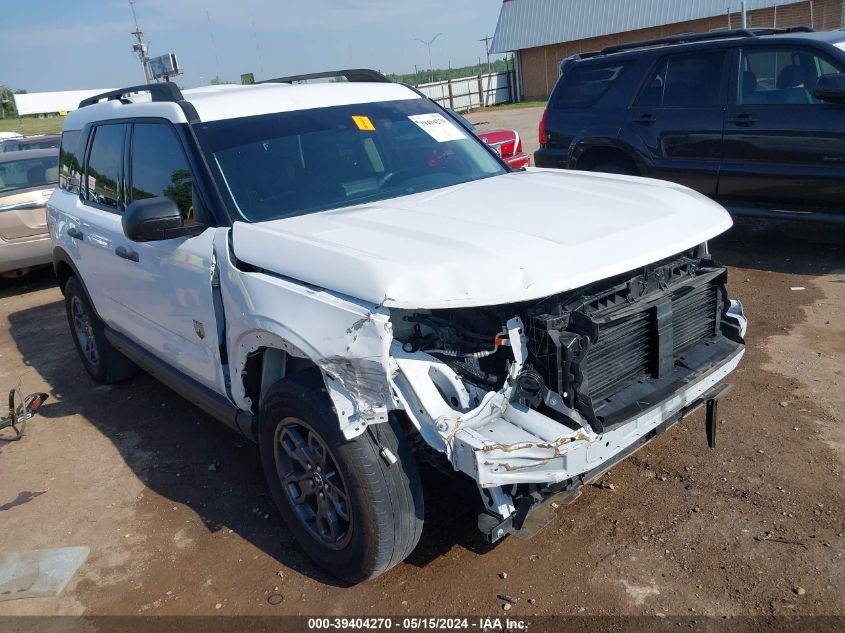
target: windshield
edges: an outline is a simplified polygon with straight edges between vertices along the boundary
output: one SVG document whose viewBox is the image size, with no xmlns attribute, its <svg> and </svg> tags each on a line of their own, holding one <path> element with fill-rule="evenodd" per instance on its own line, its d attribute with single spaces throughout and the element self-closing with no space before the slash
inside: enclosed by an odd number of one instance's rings
<svg viewBox="0 0 845 633">
<path fill-rule="evenodd" d="M 501 174 L 507 171 L 473 135 L 426 99 L 350 105 L 238 118 L 196 125 L 197 134 L 221 189 L 236 213 L 247 221 L 254 222 L 284 218 L 427 191 Z"/>
</svg>

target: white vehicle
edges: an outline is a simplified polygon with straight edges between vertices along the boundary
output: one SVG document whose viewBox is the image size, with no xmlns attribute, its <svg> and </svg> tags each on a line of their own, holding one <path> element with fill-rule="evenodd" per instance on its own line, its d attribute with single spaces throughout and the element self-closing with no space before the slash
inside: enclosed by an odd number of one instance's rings
<svg viewBox="0 0 845 633">
<path fill-rule="evenodd" d="M 550 518 L 550 507 L 575 499 L 579 488 L 705 402 L 711 443 L 716 400 L 726 392 L 723 382 L 744 355 L 745 316 L 725 292 L 726 271 L 709 258 L 706 242 L 732 225 L 723 208 L 681 185 L 630 177 L 533 169 L 514 171 L 450 114 L 414 90 L 366 70 L 317 74 L 345 76 L 348 81 L 306 84 L 303 75 L 250 86 L 218 86 L 181 92 L 169 83 L 120 90 L 84 101 L 66 119 L 62 140 L 60 185 L 48 204 L 48 222 L 71 331 L 85 368 L 99 382 L 123 381 L 138 365 L 257 444 L 271 492 L 288 526 L 309 556 L 336 575 L 353 582 L 375 577 L 412 553 L 422 530 L 423 502 L 417 463 L 422 458 L 478 483 L 480 527 L 492 542 L 518 530 L 533 531 Z"/>
</svg>

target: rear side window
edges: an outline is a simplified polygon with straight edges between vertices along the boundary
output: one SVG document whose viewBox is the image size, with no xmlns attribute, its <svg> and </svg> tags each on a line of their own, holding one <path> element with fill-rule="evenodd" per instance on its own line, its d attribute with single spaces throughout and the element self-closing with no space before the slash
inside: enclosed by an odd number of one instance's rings
<svg viewBox="0 0 845 633">
<path fill-rule="evenodd" d="M 636 103 L 640 107 L 710 107 L 720 105 L 721 88 L 723 79 L 725 52 L 719 50 L 674 56 L 662 59 L 650 75 Z"/>
<path fill-rule="evenodd" d="M 180 142 L 175 133 L 168 125 L 156 123 L 136 123 L 133 129 L 132 157 L 131 162 L 132 200 L 136 200 L 154 197 L 168 197 L 177 204 L 186 222 L 194 220 L 194 212 L 192 198 L 193 189 L 191 173 Z"/>
<path fill-rule="evenodd" d="M 564 69 L 564 73 L 559 82 L 552 100 L 552 108 L 584 108 L 594 105 L 630 68 L 634 64 L 633 60 L 616 60 L 599 64 L 595 63 L 587 65 L 575 63 Z"/>
<path fill-rule="evenodd" d="M 125 124 L 110 124 L 98 126 L 94 129 L 90 152 L 86 168 L 85 200 L 107 207 L 116 211 L 122 210 L 120 199 L 122 192 L 121 184 L 124 146 Z"/>
<path fill-rule="evenodd" d="M 54 156 L 40 158 L 29 158 L 7 161 L 0 163 L 0 193 L 31 188 L 54 186 L 58 176 L 58 159 Z"/>
<path fill-rule="evenodd" d="M 80 184 L 81 180 L 80 177 L 82 169 L 81 160 L 82 153 L 79 147 L 81 132 L 77 130 L 64 132 L 62 135 L 59 159 L 60 166 L 59 181 L 59 187 L 65 190 L 75 193 L 79 193 Z"/>
</svg>

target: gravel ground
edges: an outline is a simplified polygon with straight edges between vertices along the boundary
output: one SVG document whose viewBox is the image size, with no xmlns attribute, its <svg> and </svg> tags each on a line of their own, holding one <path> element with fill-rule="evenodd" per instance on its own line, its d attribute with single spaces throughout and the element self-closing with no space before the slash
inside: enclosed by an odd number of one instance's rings
<svg viewBox="0 0 845 633">
<path fill-rule="evenodd" d="M 732 379 L 737 388 L 720 407 L 719 446 L 711 452 L 705 444 L 703 412 L 698 412 L 610 471 L 603 479 L 611 488 L 589 487 L 575 504 L 559 510 L 557 519 L 531 541 L 510 538 L 490 549 L 475 530 L 474 490 L 425 470 L 426 526 L 421 543 L 410 559 L 375 581 L 346 588 L 314 567 L 297 547 L 275 511 L 261 475 L 256 449 L 144 374 L 118 386 L 95 386 L 80 367 L 68 333 L 61 296 L 47 271 L 0 284 L 0 386 L 7 388 L 21 379 L 26 390 L 47 390 L 52 397 L 20 443 L 0 442 L 0 552 L 88 544 L 92 553 L 60 596 L 0 602 L 0 614 L 155 614 L 504 615 L 500 593 L 518 598 L 507 615 L 585 614 L 756 615 L 845 613 L 844 515 L 845 505 L 845 240 L 840 229 L 743 222 L 711 245 L 717 259 L 730 266 L 730 294 L 741 299 L 751 320 L 747 355 Z M 530 120 L 531 113 L 516 109 L 507 114 Z"/>
</svg>

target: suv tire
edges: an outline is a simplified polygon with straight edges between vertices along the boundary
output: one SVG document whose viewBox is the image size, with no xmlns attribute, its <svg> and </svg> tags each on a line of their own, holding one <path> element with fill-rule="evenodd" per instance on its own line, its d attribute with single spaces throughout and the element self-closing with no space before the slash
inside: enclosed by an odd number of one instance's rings
<svg viewBox="0 0 845 633">
<path fill-rule="evenodd" d="M 338 422 L 320 375 L 309 372 L 292 375 L 272 385 L 261 402 L 259 444 L 263 468 L 275 503 L 298 543 L 313 560 L 332 574 L 350 583 L 357 583 L 380 575 L 411 554 L 419 539 L 423 524 L 423 495 L 418 470 L 409 444 L 403 437 L 398 421 L 392 415 L 388 423 L 374 425 L 353 440 L 346 440 L 339 429 Z M 391 464 L 379 453 L 385 447 L 398 459 Z"/>
<path fill-rule="evenodd" d="M 84 366 L 89 375 L 97 382 L 105 384 L 120 382 L 129 378 L 135 373 L 135 365 L 118 351 L 105 337 L 104 325 L 95 312 L 82 285 L 76 276 L 72 276 L 67 279 L 64 289 L 65 304 L 67 317 L 74 343 Z"/>
</svg>

